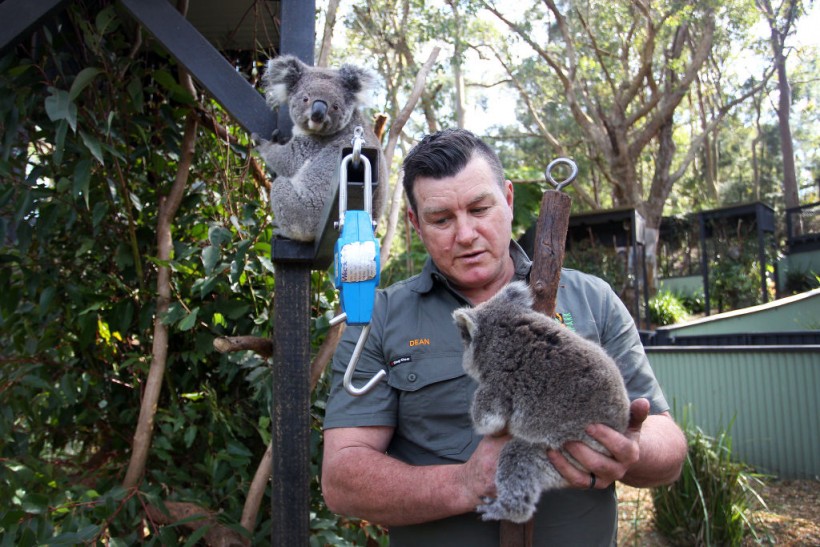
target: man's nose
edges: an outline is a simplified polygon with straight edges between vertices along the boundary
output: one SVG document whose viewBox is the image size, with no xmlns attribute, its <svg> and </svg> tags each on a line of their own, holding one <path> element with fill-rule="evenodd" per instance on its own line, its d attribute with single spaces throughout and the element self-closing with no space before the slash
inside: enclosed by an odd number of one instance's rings
<svg viewBox="0 0 820 547">
<path fill-rule="evenodd" d="M 459 244 L 468 244 L 473 242 L 477 237 L 475 220 L 468 217 L 463 219 L 458 219 L 456 227 L 456 239 Z"/>
</svg>

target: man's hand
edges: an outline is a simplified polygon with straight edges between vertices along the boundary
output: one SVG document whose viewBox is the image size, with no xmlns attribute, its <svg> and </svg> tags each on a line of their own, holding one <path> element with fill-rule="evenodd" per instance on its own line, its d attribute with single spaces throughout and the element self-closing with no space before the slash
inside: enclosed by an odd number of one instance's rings
<svg viewBox="0 0 820 547">
<path fill-rule="evenodd" d="M 581 442 L 570 442 L 563 447 L 584 469 L 580 469 L 568 461 L 566 457 L 558 451 L 552 449 L 548 454 L 551 462 L 572 487 L 583 489 L 592 487 L 600 489 L 606 488 L 614 482 L 623 478 L 641 458 L 641 433 L 643 425 L 649 415 L 650 405 L 647 399 L 640 398 L 630 404 L 630 420 L 627 430 L 622 434 L 603 424 L 593 424 L 587 427 L 586 432 L 609 450 L 611 457 L 598 452 Z"/>
<path fill-rule="evenodd" d="M 499 436 L 484 436 L 469 460 L 462 465 L 461 474 L 461 482 L 469 498 L 475 500 L 475 505 L 478 505 L 483 497 L 495 497 L 496 493 L 495 477 L 500 453 L 504 446 L 510 439 L 509 434 Z"/>
</svg>

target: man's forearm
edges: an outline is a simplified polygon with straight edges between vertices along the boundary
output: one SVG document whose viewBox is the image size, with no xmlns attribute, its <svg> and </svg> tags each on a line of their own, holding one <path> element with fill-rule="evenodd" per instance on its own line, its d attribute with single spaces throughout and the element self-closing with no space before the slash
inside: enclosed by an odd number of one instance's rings
<svg viewBox="0 0 820 547">
<path fill-rule="evenodd" d="M 435 520 L 471 511 L 479 503 L 479 499 L 467 500 L 470 496 L 461 485 L 465 482 L 460 476 L 464 465 L 411 466 L 384 454 L 362 447 L 350 447 L 333 454 L 333 462 L 326 462 L 326 471 L 323 475 L 322 482 L 325 500 L 330 510 L 336 513 L 358 517 L 383 525 L 408 525 Z"/>
<path fill-rule="evenodd" d="M 640 460 L 630 468 L 620 481 L 626 484 L 637 487 L 653 487 L 672 483 L 679 477 L 687 449 L 687 445 L 685 437 L 672 418 L 667 414 L 649 416 L 643 424 L 640 435 Z"/>
</svg>

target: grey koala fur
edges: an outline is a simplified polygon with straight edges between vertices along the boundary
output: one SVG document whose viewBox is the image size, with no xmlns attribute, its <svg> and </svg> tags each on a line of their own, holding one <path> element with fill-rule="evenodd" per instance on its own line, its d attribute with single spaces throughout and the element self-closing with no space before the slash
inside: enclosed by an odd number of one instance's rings
<svg viewBox="0 0 820 547">
<path fill-rule="evenodd" d="M 363 121 L 360 110 L 367 94 L 376 84 L 376 76 L 367 69 L 347 64 L 337 69 L 311 67 L 293 56 L 286 55 L 269 60 L 263 78 L 267 103 L 273 107 L 287 103 L 290 116 L 294 123 L 293 137 L 284 144 L 262 139 L 256 149 L 274 175 L 270 195 L 277 235 L 300 241 L 313 241 L 327 200 L 331 197 L 332 180 L 341 161 L 341 148 L 350 147 L 356 126 L 363 126 L 365 146 L 381 148 L 369 122 Z M 381 153 L 379 165 L 371 165 L 374 178 L 378 176 L 379 186 L 374 188 L 372 217 L 377 222 L 384 206 L 387 182 L 387 168 Z"/>
<path fill-rule="evenodd" d="M 569 441 L 582 441 L 597 451 L 608 454 L 607 450 L 584 431 L 591 423 L 603 423 L 622 433 L 628 426 L 630 404 L 622 377 L 617 366 L 601 347 L 583 338 L 544 314 L 532 310 L 532 294 L 525 282 L 512 282 L 492 298 L 474 308 L 461 308 L 452 313 L 464 342 L 463 366 L 467 373 L 479 383 L 470 409 L 474 427 L 479 434 L 493 435 L 508 431 L 513 437 L 501 451 L 496 474 L 497 498 L 483 498 L 477 509 L 484 520 L 509 520 L 515 522 L 526 522 L 534 512 L 542 491 L 570 486 L 547 458 L 547 449 L 560 449 Z"/>
</svg>

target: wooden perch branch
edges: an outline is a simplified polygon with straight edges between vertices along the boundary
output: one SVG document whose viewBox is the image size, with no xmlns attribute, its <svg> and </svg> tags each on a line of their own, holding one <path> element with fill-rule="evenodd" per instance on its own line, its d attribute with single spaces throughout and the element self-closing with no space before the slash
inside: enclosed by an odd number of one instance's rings
<svg viewBox="0 0 820 547">
<path fill-rule="evenodd" d="M 217 517 L 218 513 L 203 508 L 193 503 L 168 501 L 164 503 L 167 513 L 154 505 L 146 505 L 146 514 L 150 521 L 156 524 L 167 525 L 176 523 L 184 519 L 191 519 L 181 525 L 192 531 L 208 526 L 209 530 L 204 534 L 203 538 L 206 544 L 212 547 L 245 547 L 250 544 L 250 540 L 244 537 L 237 532 L 219 523 Z"/>
<path fill-rule="evenodd" d="M 249 350 L 254 352 L 263 358 L 270 358 L 273 354 L 273 342 L 271 339 L 253 336 L 232 336 L 230 337 L 218 337 L 213 341 L 213 345 L 216 350 L 221 353 L 229 353 Z"/>
</svg>

